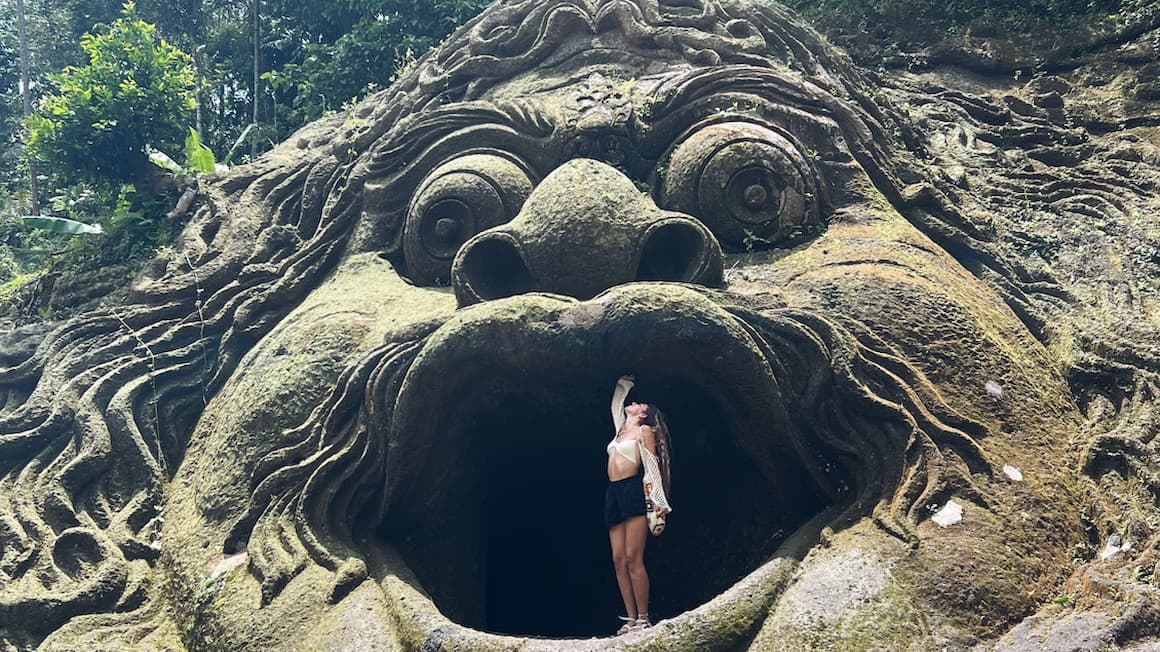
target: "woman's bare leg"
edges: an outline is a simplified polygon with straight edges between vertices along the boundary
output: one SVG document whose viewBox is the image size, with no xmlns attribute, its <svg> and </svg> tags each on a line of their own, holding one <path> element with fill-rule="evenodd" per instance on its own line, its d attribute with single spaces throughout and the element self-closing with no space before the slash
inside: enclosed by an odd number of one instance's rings
<svg viewBox="0 0 1160 652">
<path fill-rule="evenodd" d="M 612 553 L 612 559 L 618 585 L 625 607 L 625 613 L 630 618 L 636 618 L 638 614 L 636 606 L 637 603 L 633 593 L 633 586 L 630 578 L 628 560 L 626 553 L 626 522 L 622 522 L 609 527 L 609 535 Z"/>
<path fill-rule="evenodd" d="M 649 592 L 649 579 L 645 568 L 643 556 L 649 533 L 646 516 L 635 516 L 618 525 L 625 526 L 625 533 L 624 537 L 627 572 L 631 585 L 631 594 L 635 602 L 633 609 L 637 616 L 648 614 Z"/>
</svg>

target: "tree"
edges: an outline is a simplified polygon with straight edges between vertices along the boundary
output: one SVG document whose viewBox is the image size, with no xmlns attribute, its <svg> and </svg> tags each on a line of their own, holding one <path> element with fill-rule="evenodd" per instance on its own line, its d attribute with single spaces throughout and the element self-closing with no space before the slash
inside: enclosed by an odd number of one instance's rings
<svg viewBox="0 0 1160 652">
<path fill-rule="evenodd" d="M 79 181 L 140 184 L 152 175 L 146 147 L 179 152 L 184 141 L 194 106 L 194 79 L 191 58 L 159 37 L 153 26 L 138 19 L 134 3 L 126 3 L 120 17 L 103 33 L 88 33 L 81 38 L 81 47 L 90 60 L 87 66 L 72 67 L 48 76 L 56 91 L 43 97 L 34 113 L 25 120 L 27 135 L 26 156 L 41 163 L 67 183 Z"/>
<path fill-rule="evenodd" d="M 19 56 L 16 51 L 16 35 L 12 33 L 16 23 L 15 16 L 9 14 L 8 7 L 0 7 L 0 184 L 7 182 L 16 165 L 11 155 L 15 150 L 15 125 L 19 123 L 20 109 L 20 90 Z"/>
<path fill-rule="evenodd" d="M 364 94 L 378 84 L 387 82 L 399 68 L 415 57 L 422 55 L 457 27 L 482 11 L 492 0 L 353 0 L 348 4 L 327 5 L 326 11 L 307 12 L 301 3 L 284 0 L 274 0 L 267 11 L 272 17 L 270 42 L 283 48 L 267 66 L 271 83 L 292 107 L 285 122 L 295 127 Z"/>
<path fill-rule="evenodd" d="M 253 0 L 252 15 L 253 54 L 252 119 L 252 124 L 258 124 L 260 118 L 261 88 L 261 0 Z M 252 154 L 256 154 L 258 142 L 254 139 L 253 143 Z"/>
<path fill-rule="evenodd" d="M 16 181 L 17 156 L 18 150 L 16 138 L 20 117 L 20 81 L 17 27 L 18 21 L 13 8 L 0 6 L 0 190 Z"/>
<path fill-rule="evenodd" d="M 19 49 L 21 102 L 22 106 L 22 118 L 27 119 L 31 112 L 31 84 L 26 16 L 24 6 L 24 0 L 17 0 L 18 45 Z M 29 212 L 35 214 L 39 213 L 38 181 L 35 166 L 29 164 Z"/>
</svg>

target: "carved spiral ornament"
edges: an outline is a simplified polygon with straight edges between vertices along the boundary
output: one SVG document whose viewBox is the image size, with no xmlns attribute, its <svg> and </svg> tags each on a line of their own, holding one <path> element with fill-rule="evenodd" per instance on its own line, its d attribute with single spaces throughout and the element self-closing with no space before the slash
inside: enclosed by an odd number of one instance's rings
<svg viewBox="0 0 1160 652">
<path fill-rule="evenodd" d="M 419 186 L 411 202 L 406 224 L 404 246 L 410 272 L 416 282 L 440 281 L 448 278 L 451 260 L 462 245 L 475 234 L 508 221 L 516 215 L 531 192 L 533 185 L 527 173 L 513 161 L 495 154 L 471 154 L 454 159 L 435 168 Z"/>
<path fill-rule="evenodd" d="M 799 151 L 789 140 L 768 128 L 748 123 L 730 122 L 711 125 L 697 131 L 677 145 L 672 154 L 664 179 L 663 190 L 666 207 L 695 215 L 703 221 L 723 243 L 737 247 L 759 238 L 772 244 L 791 237 L 794 231 L 816 219 L 812 190 L 814 185 L 809 167 Z"/>
</svg>

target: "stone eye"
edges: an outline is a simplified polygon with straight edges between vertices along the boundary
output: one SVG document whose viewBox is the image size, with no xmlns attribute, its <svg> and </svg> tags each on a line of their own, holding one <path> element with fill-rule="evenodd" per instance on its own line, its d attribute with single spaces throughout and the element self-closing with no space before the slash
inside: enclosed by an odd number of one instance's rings
<svg viewBox="0 0 1160 652">
<path fill-rule="evenodd" d="M 734 248 L 750 247 L 754 241 L 774 244 L 802 233 L 802 227 L 817 221 L 813 192 L 814 183 L 811 169 L 793 143 L 771 129 L 750 123 L 731 122 L 711 125 L 698 130 L 678 144 L 672 151 L 662 189 L 665 207 L 695 215 L 704 222 L 725 245 Z"/>
<path fill-rule="evenodd" d="M 534 187 L 528 175 L 516 162 L 494 154 L 473 154 L 460 157 L 435 168 L 418 187 L 409 207 L 404 235 L 404 251 L 408 272 L 414 282 L 421 284 L 444 283 L 449 279 L 451 262 L 461 246 L 476 233 L 509 221 L 517 214 Z"/>
</svg>

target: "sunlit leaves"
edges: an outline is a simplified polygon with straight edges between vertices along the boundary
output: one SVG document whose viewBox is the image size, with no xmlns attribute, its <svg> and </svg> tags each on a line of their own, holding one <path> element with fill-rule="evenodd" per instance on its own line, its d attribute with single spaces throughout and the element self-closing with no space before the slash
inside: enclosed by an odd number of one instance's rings
<svg viewBox="0 0 1160 652">
<path fill-rule="evenodd" d="M 196 172 L 204 172 L 202 173 L 214 172 L 216 163 L 214 155 L 212 151 L 201 143 L 200 138 L 196 131 L 191 128 L 185 140 L 184 147 L 184 152 L 186 159 L 186 168 Z"/>
<path fill-rule="evenodd" d="M 89 58 L 88 65 L 68 68 L 49 77 L 56 90 L 42 98 L 35 113 L 25 121 L 28 157 L 43 161 L 66 181 L 131 181 L 146 165 L 146 145 L 172 151 L 181 148 L 194 104 L 191 58 L 157 36 L 155 28 L 137 18 L 133 3 L 127 3 L 121 17 L 102 32 L 86 34 L 79 45 Z"/>
</svg>

